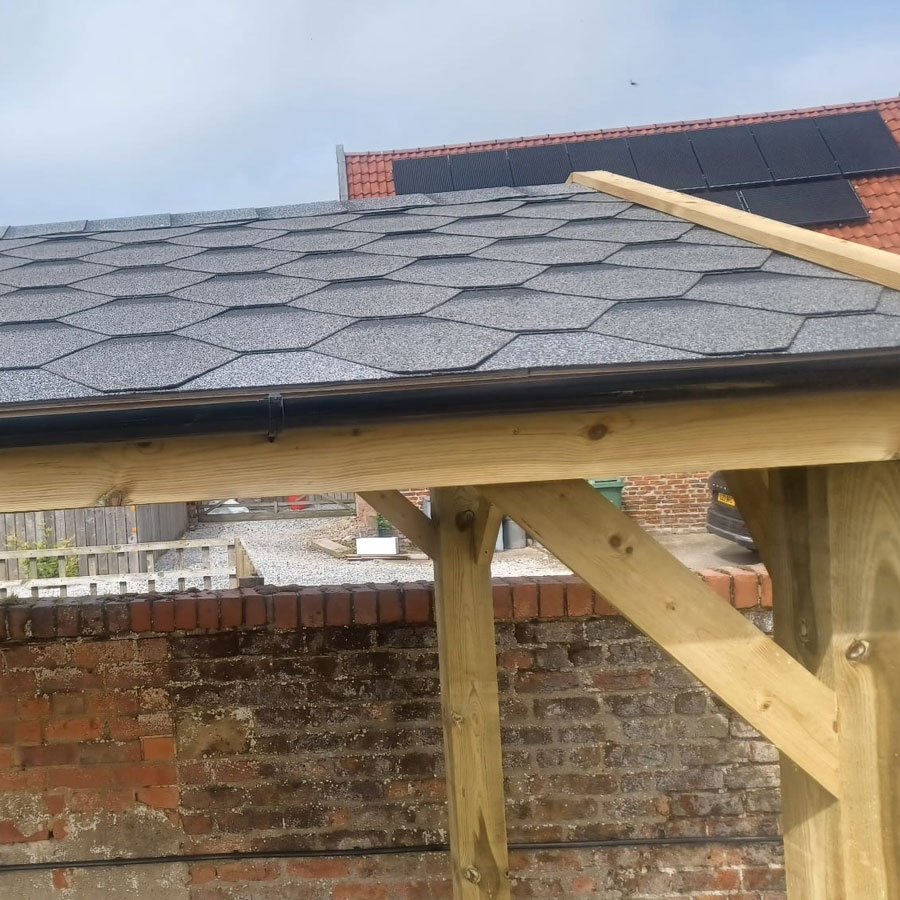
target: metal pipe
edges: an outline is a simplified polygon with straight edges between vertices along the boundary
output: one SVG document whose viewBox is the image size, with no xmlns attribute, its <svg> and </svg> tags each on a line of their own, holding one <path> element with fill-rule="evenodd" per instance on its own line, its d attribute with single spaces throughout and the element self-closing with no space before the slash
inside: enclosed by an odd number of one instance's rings
<svg viewBox="0 0 900 900">
<path fill-rule="evenodd" d="M 398 847 L 353 848 L 340 850 L 319 850 L 303 849 L 276 851 L 237 851 L 228 853 L 186 854 L 146 857 L 119 857 L 108 859 L 57 860 L 0 865 L 0 875 L 16 872 L 65 869 L 106 868 L 163 864 L 226 862 L 249 860 L 310 858 L 360 858 L 368 856 L 386 856 L 449 852 L 449 844 L 428 844 Z M 781 835 L 752 835 L 748 836 L 692 836 L 548 842 L 514 842 L 507 845 L 510 851 L 559 851 L 577 849 L 604 849 L 658 846 L 695 846 L 782 843 Z"/>
</svg>

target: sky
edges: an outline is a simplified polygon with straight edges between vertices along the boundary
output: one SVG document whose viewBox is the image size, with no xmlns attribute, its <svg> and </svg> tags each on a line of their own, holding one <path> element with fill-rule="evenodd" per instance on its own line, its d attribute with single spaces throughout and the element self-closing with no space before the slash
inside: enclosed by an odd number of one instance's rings
<svg viewBox="0 0 900 900">
<path fill-rule="evenodd" d="M 900 3 L 857 0 L 849 17 L 847 3 L 755 0 L 457 0 L 441 3 L 424 0 L 176 0 L 0 0 L 0 225 L 293 203 L 337 198 L 336 143 L 350 151 L 391 149 L 739 114 L 900 95 Z"/>
</svg>

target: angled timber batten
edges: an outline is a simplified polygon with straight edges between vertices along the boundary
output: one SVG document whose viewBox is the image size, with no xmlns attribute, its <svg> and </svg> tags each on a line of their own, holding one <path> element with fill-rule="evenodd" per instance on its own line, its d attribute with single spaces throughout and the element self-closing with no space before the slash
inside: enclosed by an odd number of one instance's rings
<svg viewBox="0 0 900 900">
<path fill-rule="evenodd" d="M 782 751 L 784 831 L 791 900 L 900 896 L 900 258 L 603 172 L 575 174 L 572 185 L 391 199 L 387 207 L 349 202 L 85 227 L 75 238 L 54 234 L 54 225 L 7 231 L 0 247 L 0 312 L 24 325 L 44 362 L 4 369 L 0 359 L 0 511 L 355 490 L 434 559 L 450 839 L 455 898 L 510 897 L 490 570 L 497 530 L 504 513 L 520 524 Z M 776 617 L 774 642 L 714 594 L 584 481 L 588 478 L 723 468 L 774 580 Z M 55 268 L 72 286 L 40 285 L 55 246 L 94 257 L 91 241 L 130 246 L 124 256 L 142 269 L 116 268 L 121 247 L 110 247 L 107 266 L 75 259 Z M 431 485 L 434 506 L 431 520 L 399 493 L 410 485 Z M 140 296 L 147 333 L 119 336 Z M 433 387 L 402 411 L 396 399 Z"/>
</svg>

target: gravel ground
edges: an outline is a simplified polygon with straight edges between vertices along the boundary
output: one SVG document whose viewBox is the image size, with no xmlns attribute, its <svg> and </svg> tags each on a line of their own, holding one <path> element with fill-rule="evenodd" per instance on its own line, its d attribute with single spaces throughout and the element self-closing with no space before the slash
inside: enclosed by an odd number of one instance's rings
<svg viewBox="0 0 900 900">
<path fill-rule="evenodd" d="M 391 560 L 346 560 L 332 557 L 311 546 L 311 538 L 328 538 L 340 542 L 356 536 L 356 520 L 353 516 L 332 518 L 223 523 L 204 523 L 185 536 L 194 539 L 239 536 L 258 570 L 267 584 L 280 585 L 293 584 L 310 585 L 432 580 L 434 567 L 429 559 Z M 524 550 L 502 552 L 496 556 L 491 569 L 495 576 L 506 576 L 569 573 L 568 569 L 543 550 L 529 548 Z"/>
</svg>

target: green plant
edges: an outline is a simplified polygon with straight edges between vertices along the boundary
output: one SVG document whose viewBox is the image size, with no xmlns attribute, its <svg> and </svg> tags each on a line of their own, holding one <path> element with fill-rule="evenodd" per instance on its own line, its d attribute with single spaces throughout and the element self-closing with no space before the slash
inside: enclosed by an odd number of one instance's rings
<svg viewBox="0 0 900 900">
<path fill-rule="evenodd" d="M 74 544 L 74 540 L 70 538 L 53 543 L 49 526 L 45 524 L 43 528 L 43 537 L 39 540 L 29 541 L 21 538 L 15 533 L 7 535 L 7 550 L 22 551 L 71 548 Z M 37 578 L 51 579 L 59 577 L 58 557 L 54 556 L 36 558 L 36 570 Z M 79 571 L 79 564 L 77 556 L 67 556 L 65 560 L 65 576 L 70 577 L 78 576 Z M 25 574 L 28 570 L 28 560 L 22 560 L 20 564 L 20 573 Z"/>
<path fill-rule="evenodd" d="M 389 520 L 380 513 L 377 513 L 376 518 L 377 532 L 379 536 L 391 536 L 393 533 L 393 525 Z"/>
</svg>

